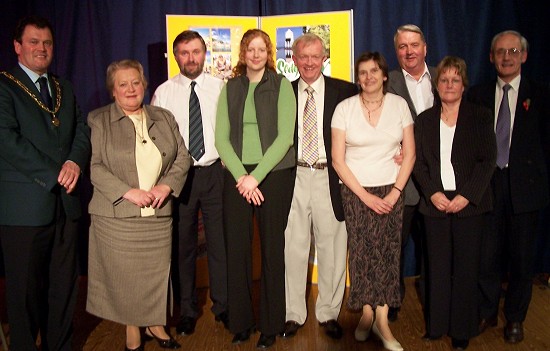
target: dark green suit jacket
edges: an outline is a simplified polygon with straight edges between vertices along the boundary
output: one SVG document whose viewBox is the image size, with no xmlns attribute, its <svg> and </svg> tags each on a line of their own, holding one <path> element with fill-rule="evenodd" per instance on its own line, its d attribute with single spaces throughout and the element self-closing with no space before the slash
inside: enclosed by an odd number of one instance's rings
<svg viewBox="0 0 550 351">
<path fill-rule="evenodd" d="M 72 88 L 69 82 L 56 78 L 60 82 L 61 94 L 61 106 L 56 116 L 61 120 L 59 127 L 53 126 L 51 115 L 40 107 L 36 101 L 18 83 L 0 73 L 0 225 L 19 226 L 42 226 L 50 224 L 55 219 L 56 198 L 60 195 L 65 213 L 69 219 L 77 219 L 81 213 L 81 206 L 78 196 L 78 188 L 69 194 L 58 184 L 57 179 L 62 166 L 68 160 L 75 161 L 82 171 L 89 162 L 90 150 L 90 132 L 77 106 Z M 40 100 L 40 93 L 25 71 L 18 65 L 8 72 L 23 84 Z M 57 99 L 56 89 L 49 74 L 53 103 L 55 107 Z"/>
</svg>

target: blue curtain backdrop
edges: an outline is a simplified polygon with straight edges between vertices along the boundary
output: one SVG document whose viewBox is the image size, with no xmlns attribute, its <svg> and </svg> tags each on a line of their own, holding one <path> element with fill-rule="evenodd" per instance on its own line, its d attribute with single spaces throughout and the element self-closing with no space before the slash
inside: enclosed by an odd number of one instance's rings
<svg viewBox="0 0 550 351">
<path fill-rule="evenodd" d="M 391 69 L 397 66 L 392 36 L 399 24 L 416 23 L 425 33 L 428 45 L 428 64 L 435 65 L 446 55 L 456 55 L 464 58 L 468 64 L 470 83 L 475 84 L 494 77 L 494 70 L 489 61 L 490 40 L 495 33 L 508 29 L 518 30 L 529 40 L 530 48 L 527 62 L 523 68 L 523 74 L 542 82 L 550 82 L 550 67 L 548 63 L 548 43 L 543 41 L 550 32 L 550 22 L 547 17 L 550 12 L 550 1 L 488 0 L 339 0 L 232 0 L 155 0 L 4 0 L 0 12 L 0 71 L 13 66 L 17 61 L 13 50 L 12 33 L 18 19 L 27 14 L 39 14 L 51 20 L 55 31 L 55 59 L 50 70 L 72 81 L 80 105 L 84 114 L 111 101 L 104 84 L 106 67 L 112 61 L 125 58 L 135 58 L 142 63 L 150 80 L 155 82 L 166 79 L 163 51 L 166 39 L 165 14 L 203 15 L 264 16 L 346 10 L 353 9 L 355 57 L 365 50 L 379 51 L 386 57 Z M 545 229 L 549 227 L 548 216 L 543 216 L 546 222 Z M 546 262 L 545 271 L 550 270 Z"/>
</svg>

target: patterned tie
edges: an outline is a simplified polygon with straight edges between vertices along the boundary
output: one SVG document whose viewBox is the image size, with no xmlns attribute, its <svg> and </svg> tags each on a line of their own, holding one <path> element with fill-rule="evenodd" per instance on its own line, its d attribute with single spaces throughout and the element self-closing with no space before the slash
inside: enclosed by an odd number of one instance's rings
<svg viewBox="0 0 550 351">
<path fill-rule="evenodd" d="M 511 87 L 509 84 L 503 85 L 503 95 L 497 118 L 496 132 L 497 146 L 497 166 L 502 169 L 505 167 L 508 162 L 509 158 L 510 129 L 511 125 L 511 114 L 509 105 L 508 92 Z"/>
<path fill-rule="evenodd" d="M 308 96 L 305 106 L 303 116 L 303 124 L 302 155 L 303 160 L 310 165 L 315 164 L 319 157 L 318 146 L 318 141 L 317 120 L 315 100 L 313 94 L 314 90 L 310 85 L 306 89 Z"/>
<path fill-rule="evenodd" d="M 47 78 L 42 76 L 43 77 L 38 78 L 38 80 L 40 87 L 40 93 L 43 101 L 49 109 L 52 109 L 52 100 L 49 91 L 48 87 Z"/>
<path fill-rule="evenodd" d="M 205 152 L 204 147 L 204 140 L 203 133 L 202 120 L 199 100 L 194 89 L 197 82 L 193 81 L 191 83 L 191 92 L 189 102 L 189 151 L 193 158 L 197 161 L 203 156 Z"/>
</svg>

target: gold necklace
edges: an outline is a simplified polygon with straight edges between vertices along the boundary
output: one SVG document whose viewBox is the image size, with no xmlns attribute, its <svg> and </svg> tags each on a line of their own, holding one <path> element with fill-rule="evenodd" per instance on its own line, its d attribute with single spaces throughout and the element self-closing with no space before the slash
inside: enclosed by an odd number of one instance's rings
<svg viewBox="0 0 550 351">
<path fill-rule="evenodd" d="M 40 108 L 51 114 L 51 123 L 57 128 L 60 124 L 60 120 L 56 116 L 56 115 L 60 108 L 61 102 L 61 91 L 59 82 L 52 76 L 49 76 L 53 82 L 55 86 L 56 94 L 56 104 L 54 110 L 49 109 L 42 101 L 41 99 L 37 97 L 34 93 L 29 90 L 28 87 L 8 72 L 2 71 L 4 72 L 0 72 L 2 74 L 11 80 L 15 83 L 21 88 L 38 104 Z"/>
<path fill-rule="evenodd" d="M 370 122 L 371 117 L 371 113 L 373 113 L 380 109 L 383 103 L 385 95 L 380 100 L 370 101 L 366 100 L 361 94 L 361 100 L 364 106 L 368 113 L 368 118 Z M 367 102 L 370 103 L 379 103 L 379 105 L 375 108 L 371 110 L 368 108 L 366 104 Z"/>
</svg>

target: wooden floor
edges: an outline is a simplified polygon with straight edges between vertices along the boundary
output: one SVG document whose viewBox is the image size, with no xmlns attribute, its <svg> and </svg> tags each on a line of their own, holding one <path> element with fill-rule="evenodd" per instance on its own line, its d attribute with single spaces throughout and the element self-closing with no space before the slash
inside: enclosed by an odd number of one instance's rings
<svg viewBox="0 0 550 351">
<path fill-rule="evenodd" d="M 471 340 L 469 350 L 497 351 L 506 350 L 535 350 L 546 351 L 550 350 L 550 287 L 541 279 L 535 279 L 531 307 L 524 325 L 525 331 L 525 341 L 516 345 L 508 345 L 502 339 L 504 320 L 501 312 L 498 326 Z M 320 351 L 384 350 L 380 341 L 371 336 L 366 342 L 359 343 L 354 340 L 353 333 L 360 315 L 343 307 L 339 320 L 344 330 L 344 337 L 337 342 L 324 335 L 313 314 L 310 315 L 305 325 L 294 338 L 287 339 L 278 338 L 271 351 L 311 350 Z M 75 331 L 74 350 L 95 351 L 123 351 L 125 344 L 125 327 L 112 322 L 100 320 L 84 312 L 86 279 L 81 277 L 80 295 L 75 320 Z M 182 345 L 181 351 L 257 350 L 255 346 L 260 333 L 253 334 L 250 341 L 239 345 L 231 345 L 232 336 L 220 323 L 216 323 L 209 309 L 211 304 L 207 298 L 207 289 L 200 289 L 199 300 L 205 308 L 197 323 L 196 332 L 191 336 L 175 336 Z M 408 278 L 406 282 L 407 286 L 407 294 L 398 320 L 391 324 L 392 331 L 406 350 L 451 350 L 450 340 L 447 336 L 438 341 L 426 342 L 421 339 L 424 332 L 424 325 L 421 306 L 414 288 L 414 278 Z M 316 286 L 312 285 L 308 294 L 308 311 L 314 311 L 314 299 L 317 294 Z M 145 351 L 163 351 L 153 340 L 145 345 Z M 171 328 L 171 334 L 175 335 L 174 327 L 178 318 L 173 318 L 169 321 Z M 3 323 L 6 319 L 4 306 L 1 306 L 0 313 Z M 9 337 L 9 326 L 4 323 L 3 327 Z M 1 289 L 0 301 L 5 301 L 3 297 L 3 289 Z M 4 283 L 0 280 L 1 288 Z M 256 288 L 256 301 L 258 292 Z"/>
</svg>

